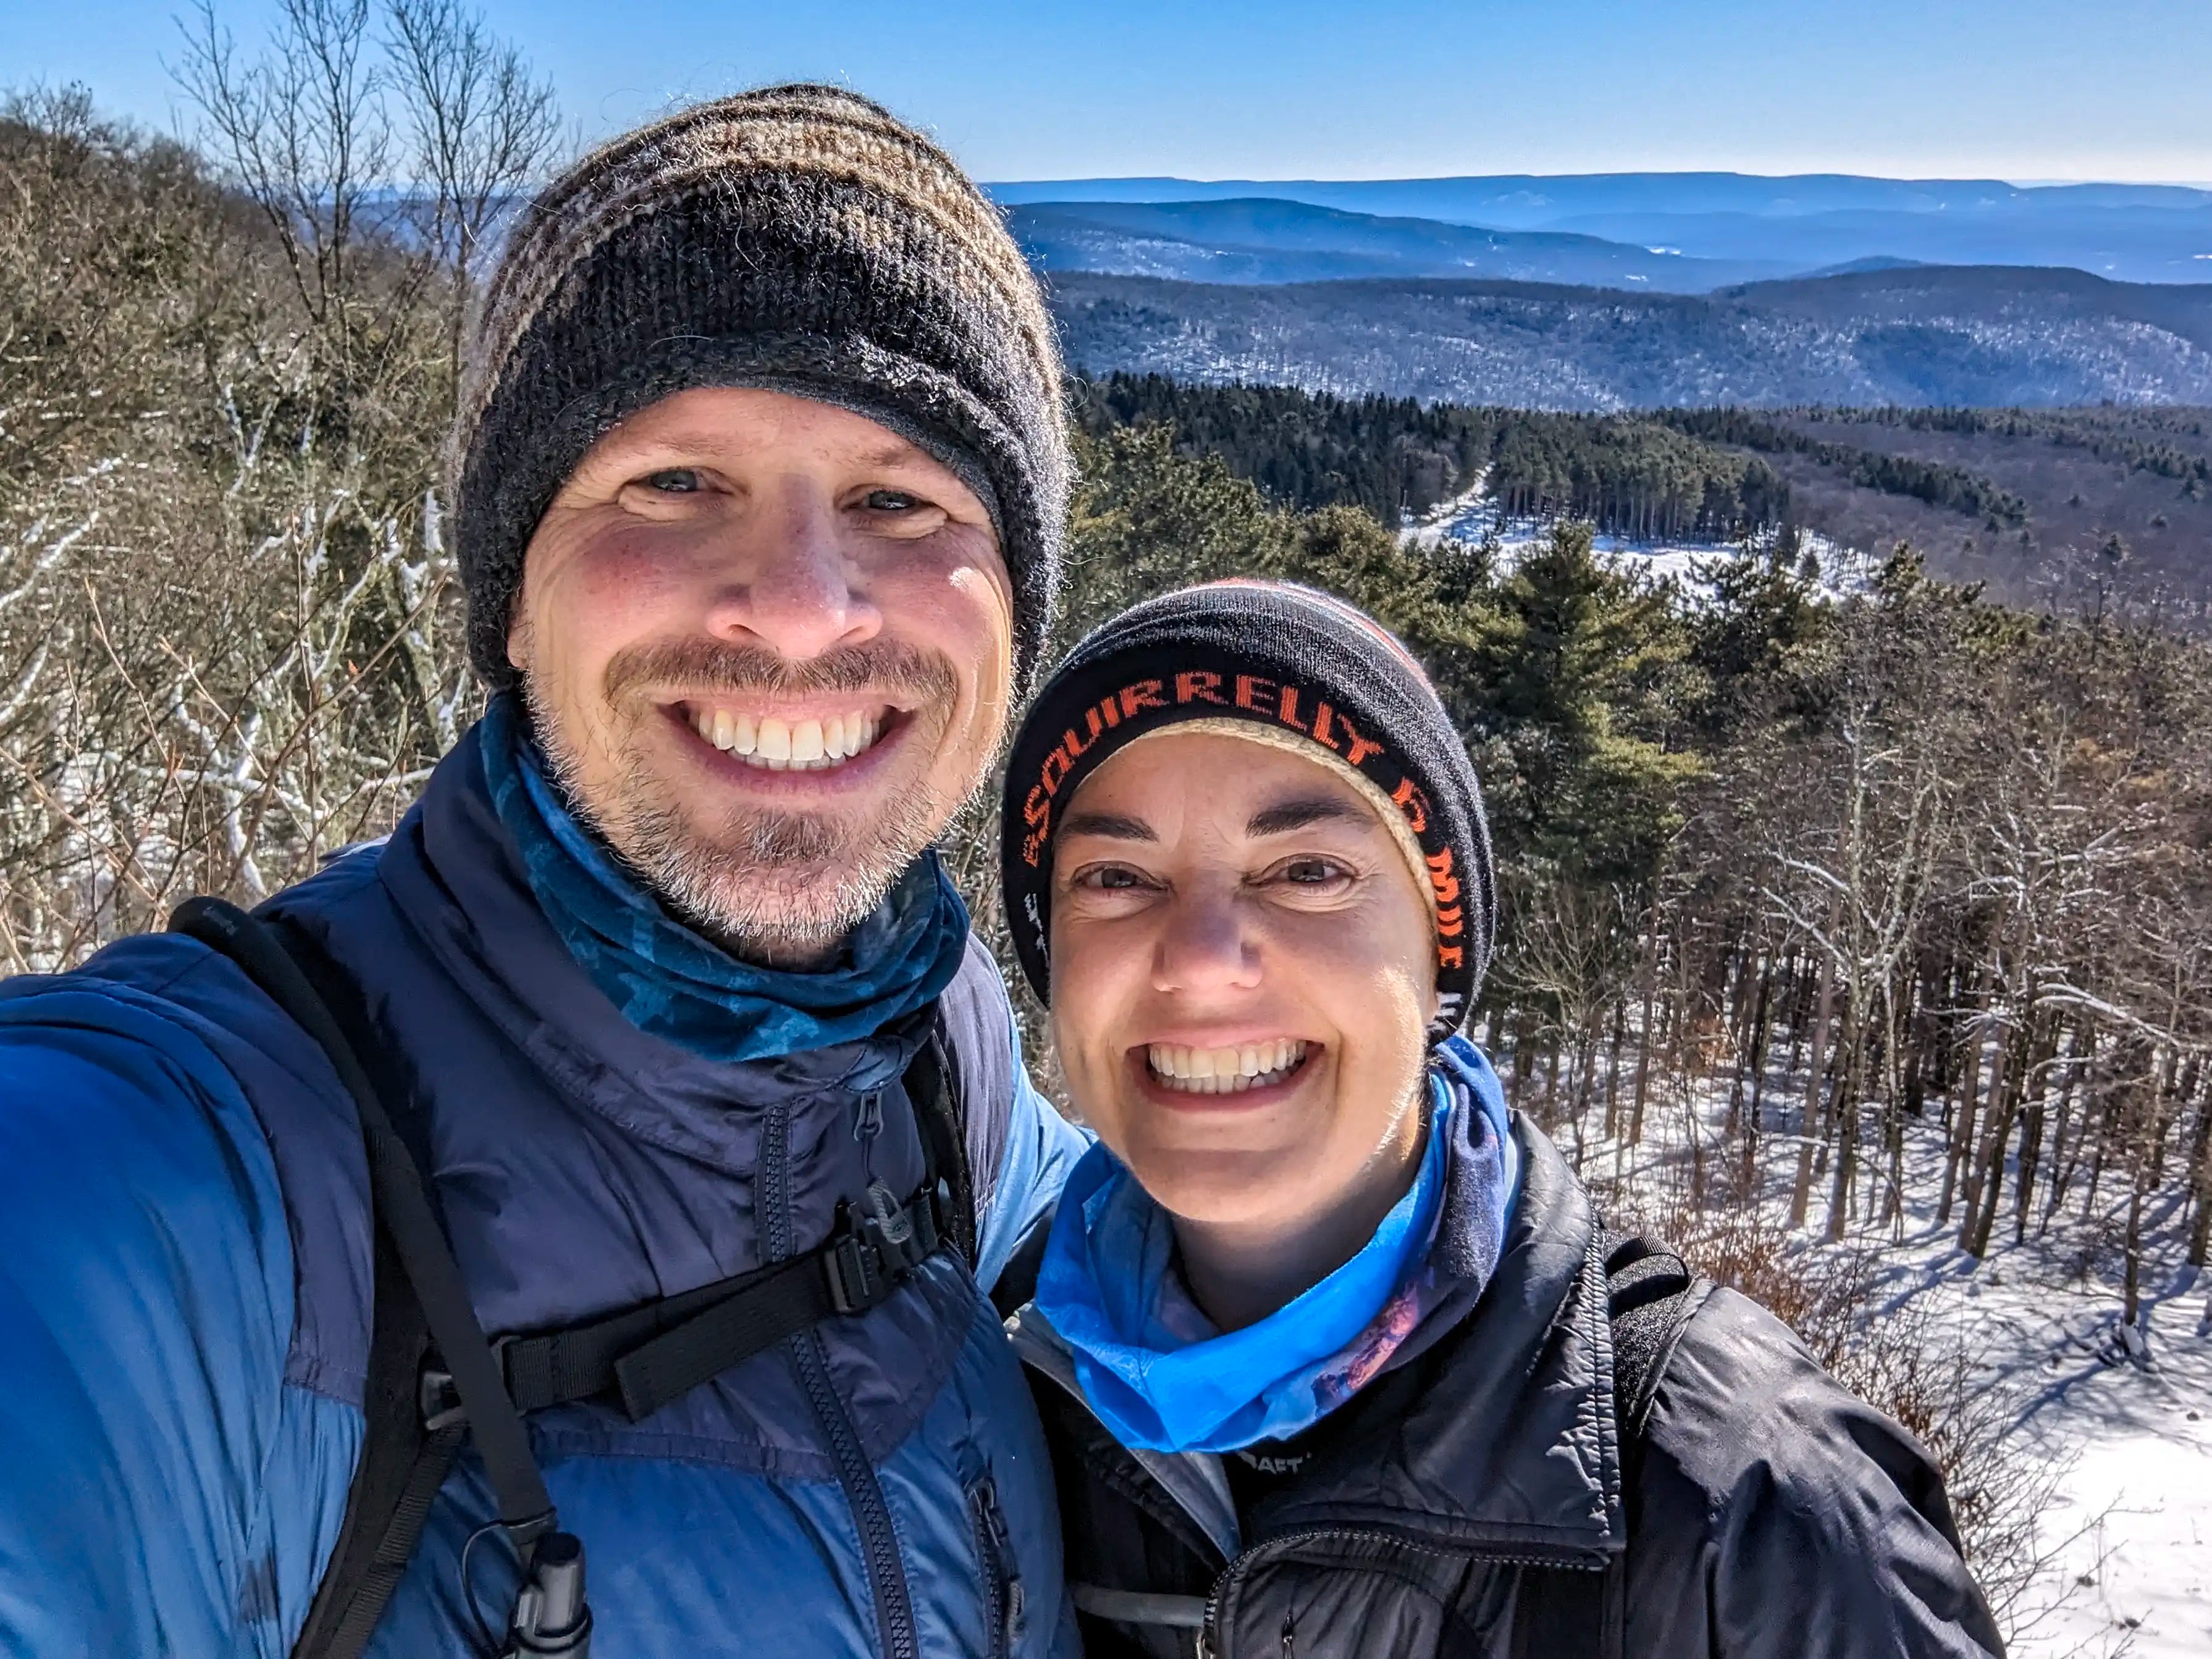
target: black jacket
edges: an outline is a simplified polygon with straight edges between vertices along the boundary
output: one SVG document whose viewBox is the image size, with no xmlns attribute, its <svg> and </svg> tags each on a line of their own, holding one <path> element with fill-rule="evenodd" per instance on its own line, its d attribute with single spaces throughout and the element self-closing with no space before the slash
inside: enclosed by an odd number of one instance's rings
<svg viewBox="0 0 2212 1659">
<path fill-rule="evenodd" d="M 1623 1652 L 1632 1659 L 1975 1659 L 2002 1651 L 1990 1614 L 1965 1566 L 1938 1470 L 1912 1436 L 1838 1387 L 1786 1327 L 1743 1297 L 1701 1281 L 1658 1384 L 1643 1443 L 1626 1466 L 1617 1442 L 1606 1285 L 1591 1201 L 1547 1138 L 1517 1118 L 1523 1181 L 1501 1259 L 1488 1286 L 1413 1353 L 1300 1439 L 1297 1473 L 1247 1499 L 1242 1522 L 1219 1457 L 1133 1452 L 1117 1444 L 1082 1403 L 1065 1348 L 1032 1310 L 1015 1328 L 1052 1444 L 1072 1583 L 1091 1659 L 1305 1659 L 1349 1655 L 1559 1659 Z"/>
</svg>

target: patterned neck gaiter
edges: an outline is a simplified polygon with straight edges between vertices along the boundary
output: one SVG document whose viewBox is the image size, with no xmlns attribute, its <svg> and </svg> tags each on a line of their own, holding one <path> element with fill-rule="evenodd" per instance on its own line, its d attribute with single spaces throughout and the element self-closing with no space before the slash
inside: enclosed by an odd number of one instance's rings
<svg viewBox="0 0 2212 1659">
<path fill-rule="evenodd" d="M 516 696 L 496 696 L 482 722 L 481 745 L 491 801 L 520 850 L 532 892 L 571 953 L 601 991 L 638 1028 L 720 1063 L 779 1057 L 866 1039 L 926 1007 L 949 985 L 962 963 L 970 926 L 964 905 L 933 852 L 923 855 L 824 969 L 784 971 L 744 963 L 674 917 L 567 808 L 546 771 Z"/>
</svg>

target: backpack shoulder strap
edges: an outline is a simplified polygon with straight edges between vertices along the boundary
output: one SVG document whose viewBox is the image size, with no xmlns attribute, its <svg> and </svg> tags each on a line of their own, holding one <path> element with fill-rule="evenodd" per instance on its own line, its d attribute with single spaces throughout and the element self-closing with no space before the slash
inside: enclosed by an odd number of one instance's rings
<svg viewBox="0 0 2212 1659">
<path fill-rule="evenodd" d="M 574 1542 L 555 1530 L 557 1521 L 519 1414 L 507 1395 L 415 1160 L 393 1124 L 391 1106 L 361 1058 L 376 1052 L 357 994 L 299 936 L 217 899 L 195 898 L 177 908 L 169 926 L 227 957 L 323 1049 L 357 1109 L 368 1156 L 375 1245 L 375 1286 L 362 1453 L 350 1485 L 339 1538 L 294 1650 L 295 1659 L 352 1659 L 363 1650 L 405 1568 L 461 1437 L 471 1432 L 526 1578 L 541 1542 L 565 1559 Z M 432 1379 L 442 1381 L 451 1395 L 433 1409 L 428 1395 Z M 315 964 L 317 984 L 301 962 Z"/>
<path fill-rule="evenodd" d="M 1591 1247 L 1604 1271 L 1613 1358 L 1613 1404 L 1620 1462 L 1623 1514 L 1632 1542 L 1644 1447 L 1650 1410 L 1668 1359 L 1694 1306 L 1697 1281 L 1678 1254 L 1645 1239 L 1601 1228 Z M 1620 1659 L 1625 1650 L 1626 1549 L 1622 1549 L 1600 1576 L 1595 1595 L 1588 1570 L 1526 1569 L 1522 1607 L 1516 1619 L 1511 1652 L 1520 1659 Z"/>
<path fill-rule="evenodd" d="M 1695 1277 L 1678 1254 L 1644 1237 L 1601 1230 L 1598 1243 L 1606 1269 L 1613 1355 L 1613 1396 L 1624 1501 L 1632 1522 L 1650 1415 L 1667 1364 L 1694 1307 Z"/>
<path fill-rule="evenodd" d="M 925 1161 L 925 1186 L 933 1186 L 941 1179 L 947 1190 L 945 1222 L 952 1245 L 971 1267 L 976 1258 L 978 1232 L 977 1194 L 967 1142 L 967 1115 L 955 1066 L 953 1046 L 941 1003 L 932 1010 L 927 1036 L 903 1077 L 904 1085 L 915 1114 Z"/>
</svg>

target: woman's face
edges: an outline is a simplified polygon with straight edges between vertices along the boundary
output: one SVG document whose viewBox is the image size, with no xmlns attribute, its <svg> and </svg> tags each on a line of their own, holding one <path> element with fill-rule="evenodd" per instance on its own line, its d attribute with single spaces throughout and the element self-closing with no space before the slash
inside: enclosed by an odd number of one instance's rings
<svg viewBox="0 0 2212 1659">
<path fill-rule="evenodd" d="M 1378 1168 L 1397 1169 L 1419 1144 L 1425 1029 L 1435 1011 L 1433 927 L 1425 899 L 1394 837 L 1361 793 L 1324 763 L 1240 737 L 1170 731 L 1134 743 L 1110 758 L 1077 791 L 1054 842 L 1050 950 L 1054 1035 L 1075 1106 L 1156 1200 L 1179 1219 L 1217 1227 L 1288 1229 L 1328 1214 Z"/>
</svg>

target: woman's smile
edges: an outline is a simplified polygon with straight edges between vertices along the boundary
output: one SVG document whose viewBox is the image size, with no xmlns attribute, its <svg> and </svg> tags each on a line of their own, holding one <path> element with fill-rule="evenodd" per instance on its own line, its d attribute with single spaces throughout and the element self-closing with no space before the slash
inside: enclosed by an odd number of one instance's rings
<svg viewBox="0 0 2212 1659">
<path fill-rule="evenodd" d="M 1273 1104 L 1309 1078 L 1319 1059 L 1322 1046 L 1303 1038 L 1279 1036 L 1215 1045 L 1152 1042 L 1132 1052 L 1132 1062 L 1142 1072 L 1141 1082 L 1161 1104 L 1188 1108 L 1256 1107 Z"/>
</svg>

